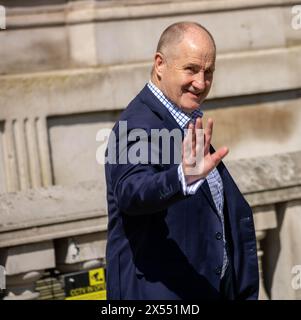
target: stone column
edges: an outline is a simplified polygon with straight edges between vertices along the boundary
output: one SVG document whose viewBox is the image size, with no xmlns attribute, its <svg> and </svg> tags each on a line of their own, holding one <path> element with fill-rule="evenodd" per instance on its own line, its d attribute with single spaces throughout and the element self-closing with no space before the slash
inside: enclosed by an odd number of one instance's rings
<svg viewBox="0 0 301 320">
<path fill-rule="evenodd" d="M 262 258 L 264 254 L 263 250 L 262 250 L 260 242 L 263 240 L 266 235 L 266 232 L 264 231 L 256 231 L 257 245 L 258 264 L 259 270 L 259 277 L 260 275 L 259 284 L 260 288 L 259 293 L 259 300 L 269 300 L 268 294 L 267 294 L 264 283 L 264 279 L 262 267 Z"/>
<path fill-rule="evenodd" d="M 267 229 L 271 229 L 276 228 L 277 224 L 276 219 L 276 213 L 274 205 L 268 205 L 266 206 L 260 206 L 253 208 L 255 228 L 256 232 L 257 246 L 258 261 L 259 269 L 260 281 L 259 300 L 268 300 L 269 298 L 265 288 L 264 275 L 262 265 L 262 261 L 264 253 L 261 245 L 261 241 L 265 238 Z"/>
<path fill-rule="evenodd" d="M 52 185 L 52 178 L 50 164 L 50 156 L 47 132 L 47 125 L 45 117 L 33 117 L 23 118 L 21 117 L 17 119 L 6 119 L 4 126 L 4 132 L 2 136 L 3 144 L 3 158 L 6 176 L 6 188 L 8 192 L 12 192 L 20 190 L 26 190 L 30 188 L 48 187 L 48 186 Z"/>
<path fill-rule="evenodd" d="M 294 287 L 293 282 L 294 278 L 301 275 L 294 273 L 295 268 L 301 268 L 301 244 L 300 240 L 301 220 L 301 200 L 295 200 L 279 204 L 276 206 L 277 214 L 277 228 L 268 232 L 267 233 L 265 241 L 263 243 L 265 254 L 264 262 L 263 266 L 265 271 L 267 289 L 270 291 L 272 300 L 301 300 L 301 286 Z M 298 279 L 298 284 L 301 282 Z"/>
</svg>

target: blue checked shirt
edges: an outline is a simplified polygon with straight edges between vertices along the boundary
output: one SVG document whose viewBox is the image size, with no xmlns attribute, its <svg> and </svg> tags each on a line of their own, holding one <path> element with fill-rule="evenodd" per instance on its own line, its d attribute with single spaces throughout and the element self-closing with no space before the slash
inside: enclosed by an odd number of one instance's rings
<svg viewBox="0 0 301 320">
<path fill-rule="evenodd" d="M 224 248 L 223 267 L 222 265 L 221 279 L 224 275 L 228 264 L 228 259 L 226 250 L 225 246 L 226 244 L 224 224 L 224 213 L 223 215 L 224 200 L 223 185 L 222 180 L 217 169 L 215 167 L 206 177 L 211 193 L 213 199 L 219 215 L 222 222 L 223 234 Z M 190 120 L 194 121 L 198 117 L 203 117 L 203 112 L 199 109 L 194 110 L 191 114 L 187 114 L 168 99 L 164 95 L 150 80 L 148 84 L 148 87 L 150 90 L 168 110 L 181 128 L 184 130 L 187 126 Z M 178 171 L 179 179 L 181 183 L 184 195 L 192 195 L 196 193 L 199 188 L 205 180 L 205 179 L 201 179 L 191 185 L 187 185 L 186 182 L 181 164 L 179 164 Z"/>
</svg>

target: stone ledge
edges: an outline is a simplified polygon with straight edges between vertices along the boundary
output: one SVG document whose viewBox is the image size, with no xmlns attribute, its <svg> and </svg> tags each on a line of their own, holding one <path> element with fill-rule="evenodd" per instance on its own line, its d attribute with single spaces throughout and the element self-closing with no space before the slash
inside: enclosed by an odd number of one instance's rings
<svg viewBox="0 0 301 320">
<path fill-rule="evenodd" d="M 273 204 L 292 200 L 301 199 L 301 151 L 293 153 L 279 154 L 274 156 L 253 158 L 252 159 L 236 160 L 226 163 L 228 168 L 237 184 L 251 206 L 257 206 Z"/>
<path fill-rule="evenodd" d="M 89 68 L 36 73 L 32 74 L 14 75 L 0 77 L 0 120 L 19 118 L 31 116 L 47 116 L 98 111 L 119 110 L 124 108 L 142 88 L 150 76 L 151 63 L 144 62 L 132 64 L 110 66 L 99 68 Z M 215 79 L 209 99 L 287 90 L 300 88 L 301 52 L 301 46 L 285 49 L 277 49 L 263 50 L 256 52 L 245 52 L 218 56 Z M 265 65 L 264 70 L 261 65 Z"/>
<path fill-rule="evenodd" d="M 67 221 L 59 223 L 55 223 L 47 225 L 38 225 L 34 227 L 31 227 L 19 229 L 15 225 L 16 230 L 10 230 L 12 231 L 2 232 L 0 228 L 0 248 L 15 246 L 31 243 L 35 243 L 49 240 L 65 238 L 102 232 L 106 232 L 107 228 L 107 217 L 95 217 L 91 218 L 86 218 L 81 220 L 73 221 Z"/>
<path fill-rule="evenodd" d="M 274 190 L 278 189 L 293 188 L 291 187 L 301 186 L 301 151 L 285 154 L 277 154 L 273 156 L 255 158 L 239 160 L 234 160 L 230 162 L 226 162 L 227 167 L 244 194 L 249 194 Z"/>
<path fill-rule="evenodd" d="M 282 188 L 280 189 L 272 190 L 261 192 L 256 193 L 256 192 L 248 194 L 244 194 L 245 197 L 249 204 L 253 207 L 258 206 L 269 205 L 277 203 L 286 202 L 301 199 L 301 183 L 300 181 L 300 185 L 295 187 Z"/>
<path fill-rule="evenodd" d="M 231 0 L 223 1 L 190 1 L 182 3 L 178 1 L 170 1 L 162 3 L 131 3 L 121 6 L 110 0 L 106 5 L 102 2 L 78 1 L 69 2 L 67 6 L 56 6 L 8 10 L 7 29 L 0 32 L 2 46 L 1 50 L 3 58 L 0 62 L 0 74 L 13 74 L 70 68 L 125 64 L 152 60 L 154 54 L 155 46 L 162 31 L 168 25 L 180 20 L 192 20 L 200 22 L 210 30 L 215 39 L 219 53 L 263 50 L 264 49 L 293 47 L 301 44 L 300 33 L 291 27 L 292 14 L 290 5 L 296 2 L 286 1 L 235 1 Z M 154 25 L 153 15 L 157 17 Z M 147 42 L 143 41 L 148 34 Z"/>
<path fill-rule="evenodd" d="M 40 7 L 8 9 L 8 14 L 7 25 L 8 29 L 12 28 L 56 25 L 73 24 L 95 22 L 157 17 L 201 13 L 206 13 L 220 11 L 282 6 L 286 6 L 298 4 L 298 1 L 288 0 L 232 0 L 196 1 L 191 0 L 186 2 L 178 1 L 166 1 L 162 2 L 154 1 L 141 2 L 133 1 L 128 1 L 122 5 L 118 2 L 114 1 L 105 1 L 101 3 L 93 1 L 78 1 L 62 5 Z M 47 19 L 45 21 L 45 15 L 47 15 Z"/>
<path fill-rule="evenodd" d="M 56 186 L 45 189 L 30 190 L 21 192 L 4 194 L 0 195 L 1 206 L 0 211 L 1 222 L 0 231 L 0 247 L 6 247 L 55 239 L 97 232 L 106 232 L 107 218 L 104 183 L 100 181 L 92 181 L 68 187 Z M 269 157 L 229 162 L 227 165 L 235 180 L 252 207 L 279 203 L 301 198 L 301 151 L 299 152 Z"/>
<path fill-rule="evenodd" d="M 13 246 L 20 244 L 38 242 L 51 239 L 61 238 L 69 236 L 105 231 L 107 222 L 104 191 L 104 187 L 102 183 L 92 182 L 85 182 L 77 185 L 68 187 L 56 186 L 45 189 L 34 189 L 21 192 L 12 193 L 8 193 L 0 195 L 1 206 L 0 211 L 1 222 L 0 229 L 0 247 Z"/>
</svg>

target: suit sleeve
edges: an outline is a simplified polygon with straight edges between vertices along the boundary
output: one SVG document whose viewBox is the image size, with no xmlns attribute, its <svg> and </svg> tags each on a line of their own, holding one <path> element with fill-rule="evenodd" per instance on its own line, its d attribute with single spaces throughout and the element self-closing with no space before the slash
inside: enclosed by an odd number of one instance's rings
<svg viewBox="0 0 301 320">
<path fill-rule="evenodd" d="M 126 214 L 131 215 L 155 214 L 164 210 L 174 203 L 185 198 L 182 190 L 182 186 L 179 180 L 178 169 L 178 165 L 171 165 L 165 166 L 158 164 L 152 164 L 149 156 L 144 163 L 132 164 L 128 160 L 126 164 L 120 164 L 117 158 L 117 164 L 108 164 L 109 168 L 109 176 L 115 200 L 119 209 Z M 148 139 L 147 144 L 148 149 L 150 152 L 150 142 Z M 133 144 L 127 144 L 127 152 Z"/>
</svg>

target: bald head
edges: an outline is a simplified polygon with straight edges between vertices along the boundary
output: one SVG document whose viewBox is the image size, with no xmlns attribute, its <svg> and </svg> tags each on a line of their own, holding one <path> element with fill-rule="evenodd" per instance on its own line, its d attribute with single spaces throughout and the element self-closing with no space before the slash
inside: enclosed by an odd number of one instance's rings
<svg viewBox="0 0 301 320">
<path fill-rule="evenodd" d="M 190 22 L 179 22 L 168 27 L 161 35 L 154 58 L 154 62 L 151 74 L 151 80 L 163 93 L 172 102 L 186 112 L 191 112 L 200 106 L 208 94 L 211 87 L 215 65 L 216 49 L 213 37 L 204 27 L 196 23 Z"/>
<path fill-rule="evenodd" d="M 159 40 L 156 51 L 161 53 L 167 56 L 172 53 L 174 53 L 178 45 L 184 40 L 185 34 L 190 33 L 201 34 L 205 38 L 209 39 L 212 43 L 214 50 L 216 49 L 215 42 L 212 35 L 210 33 L 205 27 L 197 23 L 193 22 L 185 22 L 181 22 L 175 23 L 166 28 L 163 32 Z"/>
</svg>

